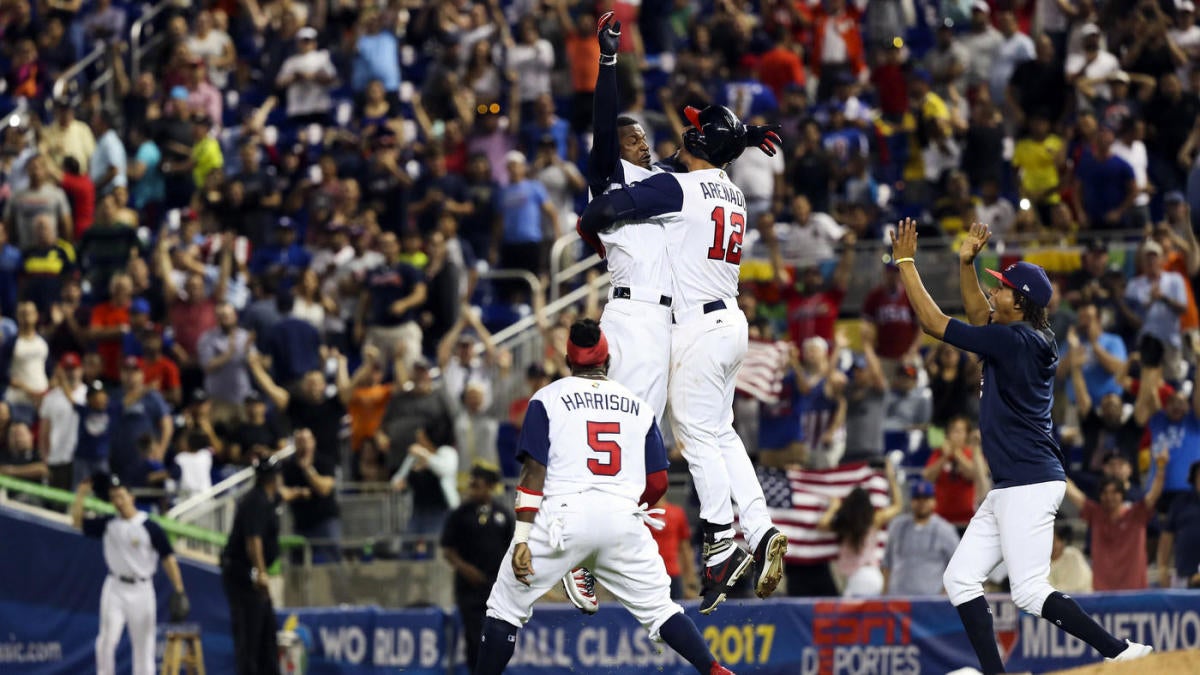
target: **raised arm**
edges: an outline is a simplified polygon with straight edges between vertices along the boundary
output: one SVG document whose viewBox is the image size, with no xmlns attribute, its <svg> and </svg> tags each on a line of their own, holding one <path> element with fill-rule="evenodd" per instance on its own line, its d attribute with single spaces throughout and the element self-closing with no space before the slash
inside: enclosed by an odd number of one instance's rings
<svg viewBox="0 0 1200 675">
<path fill-rule="evenodd" d="M 1085 495 L 1076 485 L 1073 481 L 1068 478 L 1066 485 L 1066 490 L 1065 495 L 1066 499 L 1076 506 L 1076 508 L 1082 509 L 1087 500 Z"/>
<path fill-rule="evenodd" d="M 1161 367 L 1152 368 L 1148 367 L 1143 367 L 1140 379 L 1139 389 L 1134 408 L 1134 420 L 1140 426 L 1145 426 L 1151 417 L 1160 410 L 1161 406 L 1158 390 L 1162 380 L 1162 371 Z M 1197 399 L 1193 396 L 1193 408 Z"/>
<path fill-rule="evenodd" d="M 1166 472 L 1166 467 L 1170 457 L 1168 448 L 1164 447 L 1165 448 L 1154 456 L 1154 461 L 1156 465 L 1156 469 L 1154 478 L 1148 491 L 1144 498 L 1144 502 L 1147 509 L 1152 511 L 1163 492 Z"/>
<path fill-rule="evenodd" d="M 680 211 L 683 205 L 683 193 L 678 181 L 673 175 L 659 174 L 633 185 L 595 197 L 588 205 L 581 218 L 579 226 L 584 232 L 595 234 L 612 226 L 619 221 L 640 220 Z"/>
<path fill-rule="evenodd" d="M 600 18 L 598 26 L 598 37 L 601 53 L 600 63 L 594 95 L 593 112 L 593 146 L 589 157 L 587 181 L 594 196 L 600 196 L 614 182 L 621 182 L 618 176 L 614 177 L 620 164 L 617 120 L 620 102 L 617 82 L 616 65 L 621 27 L 620 21 L 612 21 L 613 13 L 609 12 Z"/>
<path fill-rule="evenodd" d="M 974 264 L 976 257 L 987 243 L 991 235 L 988 225 L 973 222 L 959 249 L 960 272 L 960 289 L 968 322 L 973 325 L 983 325 L 987 323 L 992 309 L 982 288 Z"/>
<path fill-rule="evenodd" d="M 255 349 L 247 353 L 247 363 L 251 374 L 258 385 L 279 409 L 286 409 L 290 400 L 290 394 L 285 388 L 278 386 L 267 371 L 263 363 L 262 357 Z"/>
<path fill-rule="evenodd" d="M 1068 362 L 1076 400 L 1076 408 L 1082 421 L 1091 411 L 1094 403 L 1089 393 L 1083 371 L 1084 357 L 1085 353 L 1074 327 L 1070 327 L 1067 336 L 1069 348 Z"/>
<path fill-rule="evenodd" d="M 917 247 L 916 221 L 909 218 L 898 224 L 896 231 L 892 235 L 893 259 L 900 269 L 901 277 L 910 303 L 922 330 L 936 339 L 942 339 L 950 320 L 940 309 L 926 290 L 917 271 L 914 257 Z"/>
<path fill-rule="evenodd" d="M 903 491 L 894 466 L 891 461 L 887 461 L 885 473 L 889 484 L 891 503 L 886 507 L 877 510 L 874 517 L 874 524 L 876 528 L 883 528 L 892 520 L 903 511 L 904 503 Z"/>
</svg>

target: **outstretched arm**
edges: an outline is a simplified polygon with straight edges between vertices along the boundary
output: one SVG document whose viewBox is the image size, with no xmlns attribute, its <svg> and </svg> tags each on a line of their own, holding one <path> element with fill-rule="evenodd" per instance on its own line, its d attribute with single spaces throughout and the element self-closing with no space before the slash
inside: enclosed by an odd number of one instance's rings
<svg viewBox="0 0 1200 675">
<path fill-rule="evenodd" d="M 921 328 L 924 332 L 938 339 L 942 339 L 950 320 L 939 308 L 924 286 L 916 267 L 914 258 L 917 244 L 916 222 L 909 218 L 898 224 L 896 231 L 892 235 L 893 259 L 900 269 L 901 278 L 906 290 L 908 298 Z"/>
<path fill-rule="evenodd" d="M 589 203 L 582 216 L 578 228 L 585 233 L 594 234 L 608 228 L 618 221 L 631 220 L 640 220 L 680 211 L 683 205 L 683 193 L 678 181 L 670 174 L 665 173 L 656 175 L 634 185 L 597 196 Z"/>
<path fill-rule="evenodd" d="M 986 224 L 973 223 L 959 250 L 960 272 L 960 288 L 966 315 L 971 325 L 984 325 L 988 322 L 992 309 L 981 287 L 974 264 L 975 259 L 990 238 L 991 234 Z"/>
<path fill-rule="evenodd" d="M 587 180 L 593 196 L 602 195 L 613 182 L 621 182 L 617 125 L 619 100 L 616 69 L 616 56 L 620 38 L 621 25 L 619 21 L 613 21 L 611 11 L 602 16 L 598 25 L 598 39 L 602 48 L 593 106 L 593 145 L 589 158 Z"/>
</svg>

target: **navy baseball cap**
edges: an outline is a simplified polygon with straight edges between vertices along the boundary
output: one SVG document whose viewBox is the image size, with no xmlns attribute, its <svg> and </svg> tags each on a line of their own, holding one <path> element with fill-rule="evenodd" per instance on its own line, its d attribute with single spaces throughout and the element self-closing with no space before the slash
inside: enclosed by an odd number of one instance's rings
<svg viewBox="0 0 1200 675">
<path fill-rule="evenodd" d="M 934 486 L 929 482 L 923 479 L 919 479 L 911 484 L 910 493 L 911 498 L 931 498 L 935 496 Z"/>
<path fill-rule="evenodd" d="M 1040 307 L 1046 307 L 1050 301 L 1053 293 L 1053 288 L 1043 267 L 1022 261 L 1008 265 L 1001 273 L 990 269 L 985 270 L 1005 285 L 1026 296 L 1035 304 Z"/>
</svg>

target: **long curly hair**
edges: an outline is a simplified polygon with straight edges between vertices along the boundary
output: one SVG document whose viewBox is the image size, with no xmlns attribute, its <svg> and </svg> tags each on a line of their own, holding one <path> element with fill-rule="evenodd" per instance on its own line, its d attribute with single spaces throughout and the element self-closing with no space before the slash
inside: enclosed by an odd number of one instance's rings
<svg viewBox="0 0 1200 675">
<path fill-rule="evenodd" d="M 866 543 L 866 539 L 874 523 L 875 508 L 871 501 L 869 492 L 861 487 L 855 487 L 843 500 L 835 514 L 830 528 L 835 534 L 839 543 L 848 543 L 855 552 L 860 552 Z"/>
</svg>

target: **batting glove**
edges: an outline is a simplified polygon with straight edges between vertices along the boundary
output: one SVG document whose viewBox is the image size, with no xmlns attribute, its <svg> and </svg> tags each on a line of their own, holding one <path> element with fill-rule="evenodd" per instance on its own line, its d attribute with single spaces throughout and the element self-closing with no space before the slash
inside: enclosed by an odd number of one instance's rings
<svg viewBox="0 0 1200 675">
<path fill-rule="evenodd" d="M 598 40 L 601 53 L 600 64 L 605 65 L 615 65 L 619 48 L 621 32 L 621 21 L 613 21 L 614 12 L 608 12 L 600 17 L 597 27 Z"/>
<path fill-rule="evenodd" d="M 747 126 L 747 146 L 756 146 L 769 157 L 774 157 L 783 144 L 778 132 L 780 125 L 755 125 L 753 126 Z"/>
</svg>

